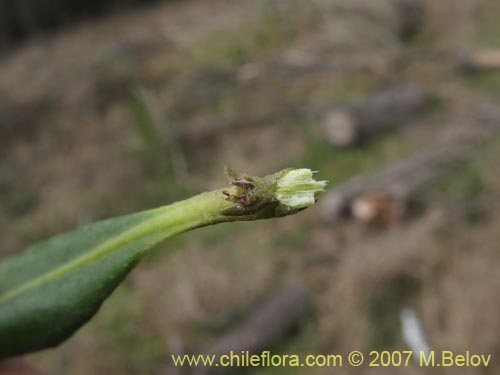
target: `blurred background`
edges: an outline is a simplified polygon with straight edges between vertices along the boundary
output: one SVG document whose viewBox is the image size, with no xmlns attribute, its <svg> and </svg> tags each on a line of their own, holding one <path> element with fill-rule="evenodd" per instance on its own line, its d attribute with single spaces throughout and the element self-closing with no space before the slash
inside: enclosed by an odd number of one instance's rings
<svg viewBox="0 0 500 375">
<path fill-rule="evenodd" d="M 172 368 L 170 353 L 220 353 L 231 349 L 301 354 L 347 353 L 352 350 L 449 350 L 493 355 L 490 368 L 462 368 L 460 373 L 499 373 L 500 344 L 500 230 L 500 136 L 500 3 L 496 0 L 223 0 L 131 1 L 0 0 L 0 257 L 20 252 L 31 243 L 100 219 L 163 205 L 227 183 L 222 170 L 226 164 L 258 176 L 287 167 L 306 167 L 319 171 L 317 177 L 331 182 L 316 206 L 295 216 L 267 222 L 226 224 L 202 229 L 169 240 L 146 257 L 104 305 L 94 319 L 60 347 L 28 356 L 28 360 L 51 375 L 110 374 L 191 374 L 193 370 Z M 246 371 L 252 374 L 324 374 L 332 368 L 259 368 Z M 383 373 L 446 373 L 410 364 L 409 368 L 383 368 Z M 335 368 L 338 374 L 377 374 L 377 368 Z"/>
</svg>

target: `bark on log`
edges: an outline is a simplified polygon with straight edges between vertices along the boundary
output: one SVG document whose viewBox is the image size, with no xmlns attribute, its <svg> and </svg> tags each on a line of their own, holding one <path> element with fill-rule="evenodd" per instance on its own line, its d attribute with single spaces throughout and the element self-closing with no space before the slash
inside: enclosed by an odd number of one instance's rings
<svg viewBox="0 0 500 375">
<path fill-rule="evenodd" d="M 262 306 L 257 309 L 249 319 L 245 321 L 226 336 L 213 344 L 204 352 L 209 355 L 215 355 L 218 361 L 221 355 L 228 354 L 232 351 L 237 355 L 242 353 L 242 351 L 248 351 L 250 355 L 259 353 L 264 350 L 267 350 L 286 336 L 290 331 L 296 327 L 304 317 L 310 307 L 310 292 L 303 282 L 297 281 L 287 283 L 273 295 Z M 200 374 L 208 374 L 213 373 L 216 368 L 208 368 L 200 367 L 193 373 Z"/>
<path fill-rule="evenodd" d="M 414 85 L 409 85 L 391 89 L 367 98 L 359 102 L 344 108 L 336 109 L 330 112 L 326 115 L 324 125 L 325 135 L 328 141 L 333 145 L 339 147 L 344 147 L 353 146 L 376 136 L 390 129 L 402 124 L 406 120 L 417 114 L 424 108 L 427 101 L 427 95 L 422 89 Z"/>
<path fill-rule="evenodd" d="M 484 50 L 468 55 L 464 55 L 459 57 L 457 63 L 458 68 L 465 74 L 470 74 L 493 71 L 500 71 L 500 50 Z"/>
<path fill-rule="evenodd" d="M 446 168 L 458 163 L 464 162 L 472 156 L 473 151 L 500 130 L 500 112 L 493 109 L 485 109 L 466 117 L 462 116 L 457 120 L 451 123 L 432 144 L 409 159 L 400 161 L 381 170 L 353 178 L 342 184 L 328 193 L 322 201 L 322 217 L 329 222 L 334 222 L 343 217 L 351 217 L 362 222 L 369 221 L 373 218 L 385 218 L 389 221 L 395 217 L 401 217 L 402 213 L 409 203 L 418 199 L 421 194 L 442 172 Z"/>
</svg>

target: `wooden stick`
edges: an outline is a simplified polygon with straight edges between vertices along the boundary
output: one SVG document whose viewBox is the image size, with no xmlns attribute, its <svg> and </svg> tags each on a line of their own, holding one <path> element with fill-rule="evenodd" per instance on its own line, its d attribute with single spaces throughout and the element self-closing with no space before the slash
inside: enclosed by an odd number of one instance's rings
<svg viewBox="0 0 500 375">
<path fill-rule="evenodd" d="M 237 355 L 241 355 L 242 352 L 246 351 L 250 354 L 258 354 L 264 350 L 268 350 L 275 344 L 285 337 L 290 331 L 296 327 L 305 316 L 310 306 L 310 292 L 303 282 L 297 280 L 286 284 L 276 292 L 245 321 L 228 334 L 211 345 L 205 352 L 207 355 L 215 355 L 217 359 L 221 356 L 232 352 Z M 212 368 L 199 368 L 197 374 L 204 374 L 213 373 L 218 367 Z"/>
<path fill-rule="evenodd" d="M 403 125 L 404 121 L 419 113 L 424 107 L 427 101 L 427 96 L 423 90 L 417 86 L 413 85 L 407 85 L 394 88 L 369 97 L 354 104 L 349 106 L 331 111 L 326 115 L 324 125 L 325 136 L 332 145 L 339 147 L 346 147 L 353 146 L 381 134 L 394 127 Z"/>
<path fill-rule="evenodd" d="M 472 156 L 474 150 L 486 141 L 496 132 L 500 130 L 500 111 L 489 109 L 480 111 L 467 117 L 462 116 L 450 124 L 431 145 L 408 159 L 397 162 L 381 170 L 352 178 L 331 191 L 322 200 L 322 217 L 329 222 L 334 222 L 346 216 L 362 222 L 384 217 L 388 220 L 401 216 L 406 207 L 420 195 L 442 172 L 446 168 L 454 164 L 464 162 Z"/>
</svg>

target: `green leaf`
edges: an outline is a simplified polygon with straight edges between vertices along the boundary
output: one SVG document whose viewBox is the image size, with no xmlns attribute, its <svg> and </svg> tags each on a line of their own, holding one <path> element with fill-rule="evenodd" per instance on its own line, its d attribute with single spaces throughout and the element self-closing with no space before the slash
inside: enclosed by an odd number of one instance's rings
<svg viewBox="0 0 500 375">
<path fill-rule="evenodd" d="M 155 209 L 91 224 L 69 233 L 57 236 L 46 241 L 32 246 L 20 255 L 11 257 L 0 263 L 0 358 L 24 353 L 56 345 L 70 336 L 96 313 L 103 302 L 149 249 L 168 237 L 199 227 L 224 222 L 270 218 L 299 212 L 288 207 L 284 210 L 281 203 L 273 194 L 280 174 L 260 178 L 254 177 L 246 181 L 233 179 L 231 188 L 201 194 L 190 199 Z M 238 204 L 240 199 L 245 205 Z"/>
</svg>

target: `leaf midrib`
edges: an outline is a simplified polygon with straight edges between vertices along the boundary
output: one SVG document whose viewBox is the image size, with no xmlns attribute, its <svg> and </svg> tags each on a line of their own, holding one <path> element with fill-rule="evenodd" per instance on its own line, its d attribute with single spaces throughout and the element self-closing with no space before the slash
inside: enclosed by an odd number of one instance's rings
<svg viewBox="0 0 500 375">
<path fill-rule="evenodd" d="M 164 219 L 161 214 L 145 221 L 132 227 L 125 232 L 120 234 L 114 238 L 110 239 L 88 251 L 84 254 L 58 267 L 22 284 L 10 291 L 0 296 L 0 305 L 14 298 L 19 295 L 65 275 L 74 270 L 91 263 L 103 256 L 111 253 L 124 244 L 138 238 L 142 235 L 148 235 L 148 230 L 153 232 L 156 228 L 156 224 L 160 224 Z M 169 232 L 164 235 L 168 236 Z"/>
</svg>

